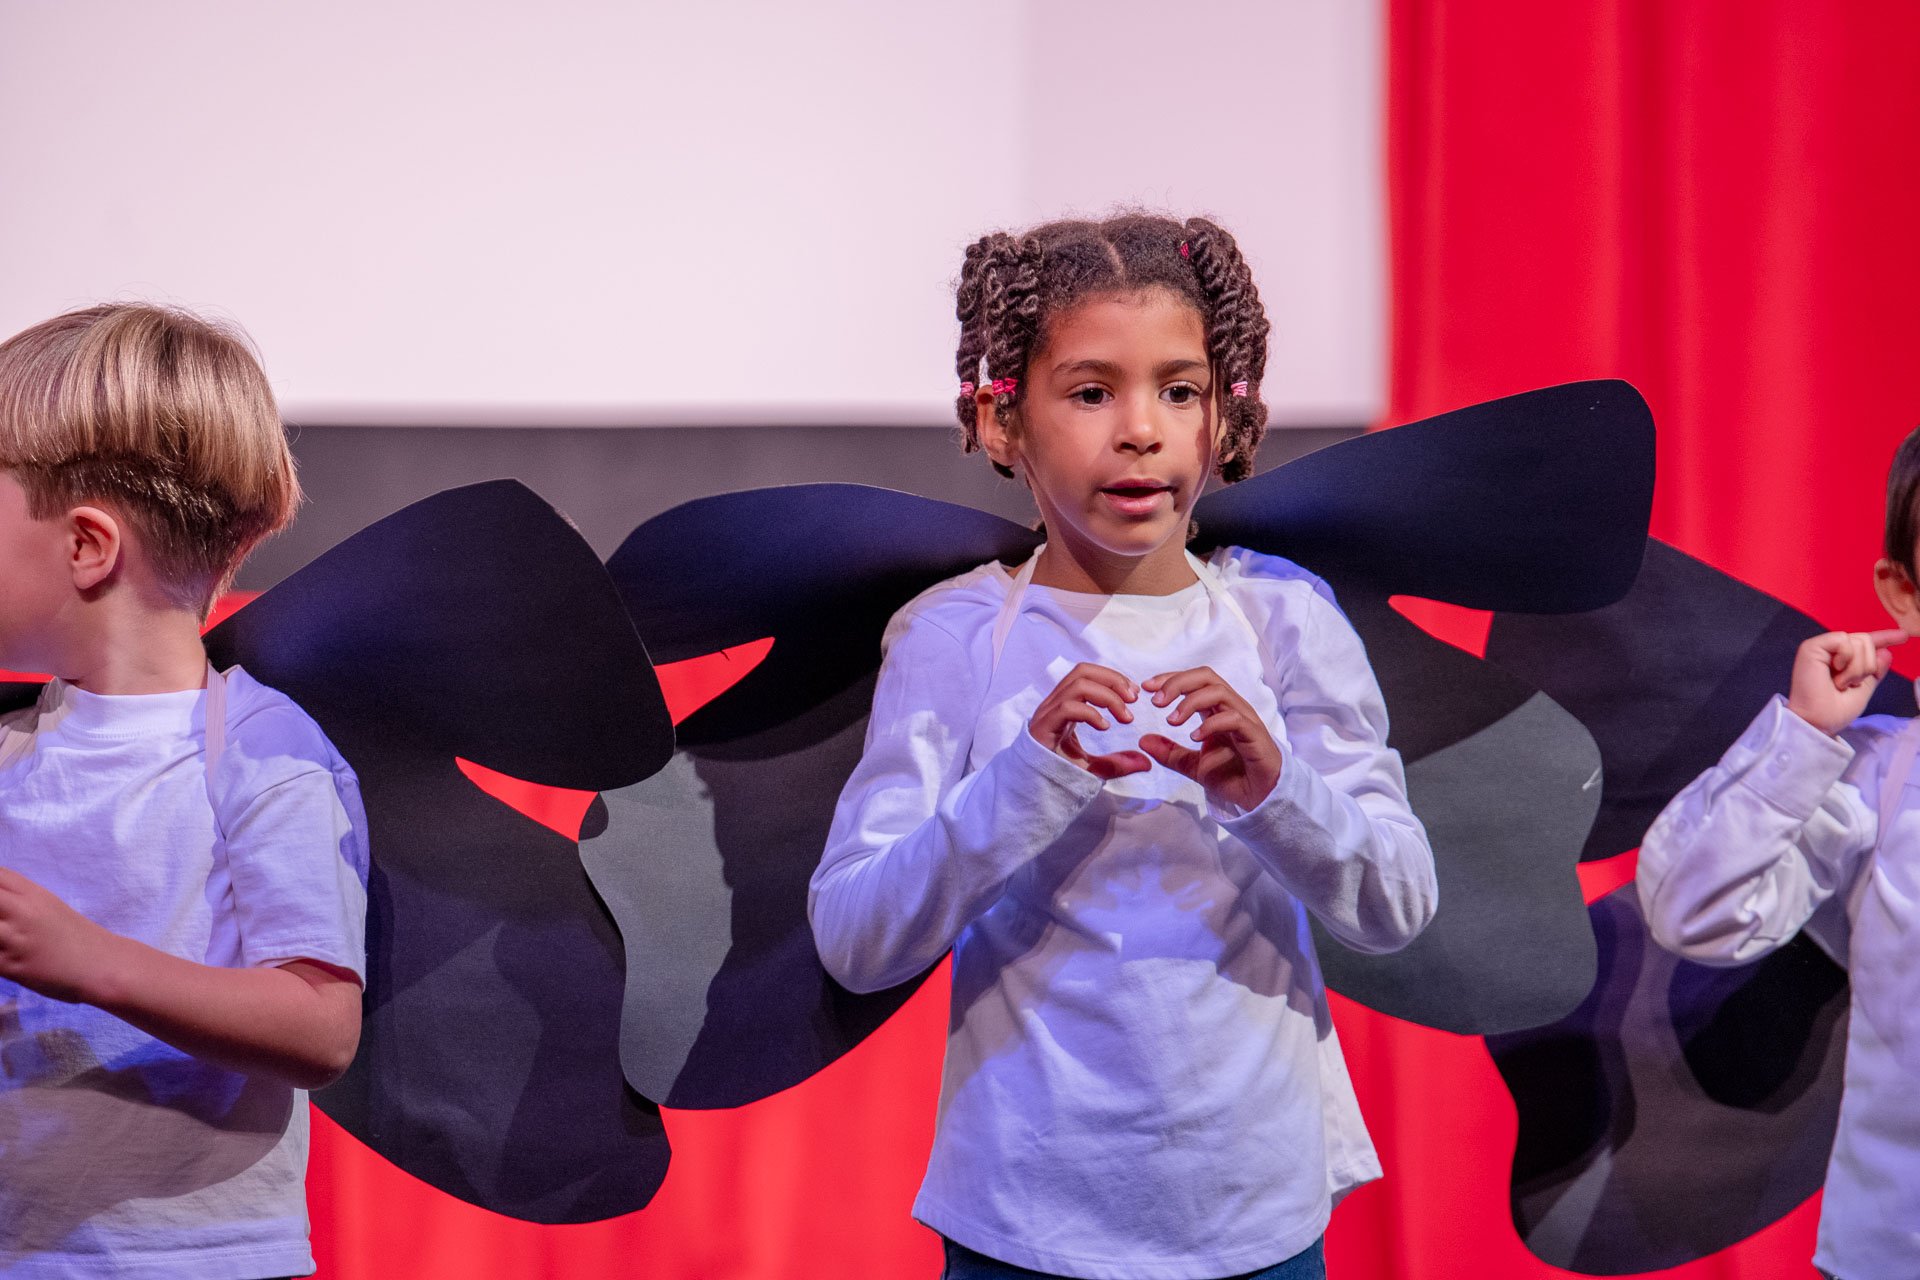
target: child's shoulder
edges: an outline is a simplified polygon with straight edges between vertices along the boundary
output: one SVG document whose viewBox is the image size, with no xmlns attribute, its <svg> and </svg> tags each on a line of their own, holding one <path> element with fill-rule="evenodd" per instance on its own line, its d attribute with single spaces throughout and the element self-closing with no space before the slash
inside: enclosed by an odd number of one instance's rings
<svg viewBox="0 0 1920 1280">
<path fill-rule="evenodd" d="M 287 695 L 257 680 L 239 666 L 226 673 L 228 706 L 226 728 L 229 745 L 238 747 L 250 761 L 273 762 L 277 768 L 296 773 L 315 769 L 338 773 L 347 767 L 317 722 Z"/>
<path fill-rule="evenodd" d="M 1206 559 L 1226 586 L 1239 598 L 1250 598 L 1281 609 L 1305 611 L 1311 608 L 1316 599 L 1329 604 L 1336 604 L 1331 588 L 1317 575 L 1288 559 L 1236 546 L 1215 549 Z"/>
<path fill-rule="evenodd" d="M 888 623 L 883 643 L 890 646 L 898 637 L 917 627 L 939 629 L 965 646 L 974 632 L 991 628 L 1012 585 L 1012 572 L 999 562 L 988 562 L 926 588 L 897 610 Z"/>
</svg>

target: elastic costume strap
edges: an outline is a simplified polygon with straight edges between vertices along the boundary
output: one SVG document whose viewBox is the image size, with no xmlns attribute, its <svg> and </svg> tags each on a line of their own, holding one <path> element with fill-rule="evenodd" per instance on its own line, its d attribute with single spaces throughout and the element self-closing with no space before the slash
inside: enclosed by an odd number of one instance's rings
<svg viewBox="0 0 1920 1280">
<path fill-rule="evenodd" d="M 0 730 L 0 771 L 5 769 L 25 754 L 33 739 L 33 733 L 13 726 L 9 726 Z M 29 723 L 37 721 L 37 708 L 35 713 L 27 718 Z"/>
<path fill-rule="evenodd" d="M 207 669 L 203 732 L 205 773 L 209 804 L 213 812 L 216 832 L 224 841 L 225 835 L 214 793 L 213 781 L 226 745 L 228 692 L 226 679 L 210 662 Z"/>
</svg>

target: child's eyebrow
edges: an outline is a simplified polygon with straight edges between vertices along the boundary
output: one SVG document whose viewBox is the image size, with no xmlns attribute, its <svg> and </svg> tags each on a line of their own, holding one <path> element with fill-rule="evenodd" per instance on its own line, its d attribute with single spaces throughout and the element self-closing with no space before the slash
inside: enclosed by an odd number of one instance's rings
<svg viewBox="0 0 1920 1280">
<path fill-rule="evenodd" d="M 1056 375 L 1087 373 L 1112 379 L 1119 377 L 1123 371 L 1117 363 L 1096 359 L 1083 359 L 1056 365 L 1053 371 Z M 1208 369 L 1207 362 L 1190 359 L 1181 359 L 1163 363 L 1155 367 L 1155 377 L 1160 378 L 1197 371 L 1204 372 Z"/>
<path fill-rule="evenodd" d="M 1088 373 L 1109 378 L 1116 378 L 1121 372 L 1120 366 L 1112 362 L 1096 359 L 1084 359 L 1055 365 L 1054 374 L 1069 374 Z"/>
</svg>

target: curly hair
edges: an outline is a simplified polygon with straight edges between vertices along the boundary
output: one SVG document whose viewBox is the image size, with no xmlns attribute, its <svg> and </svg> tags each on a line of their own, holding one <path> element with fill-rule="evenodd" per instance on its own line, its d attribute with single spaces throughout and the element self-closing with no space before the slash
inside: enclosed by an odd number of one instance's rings
<svg viewBox="0 0 1920 1280">
<path fill-rule="evenodd" d="M 1247 477 L 1269 413 L 1260 394 L 1270 326 L 1247 264 L 1230 232 L 1198 216 L 1183 221 L 1132 212 L 1102 221 L 1055 221 L 1017 236 L 1002 232 L 988 234 L 967 248 L 956 290 L 956 313 L 961 329 L 955 367 L 962 386 L 955 407 L 967 452 L 981 448 L 977 402 L 970 389 L 977 377 L 990 384 L 1012 378 L 1012 390 L 1000 390 L 993 403 L 1003 422 L 1016 413 L 1025 391 L 1028 360 L 1044 343 L 1048 318 L 1090 297 L 1165 288 L 1190 304 L 1201 317 L 1218 385 L 1247 384 L 1247 394 L 1219 400 L 1224 421 L 1220 473 L 1227 482 Z M 1011 477 L 1011 470 L 995 462 L 996 470 Z"/>
</svg>

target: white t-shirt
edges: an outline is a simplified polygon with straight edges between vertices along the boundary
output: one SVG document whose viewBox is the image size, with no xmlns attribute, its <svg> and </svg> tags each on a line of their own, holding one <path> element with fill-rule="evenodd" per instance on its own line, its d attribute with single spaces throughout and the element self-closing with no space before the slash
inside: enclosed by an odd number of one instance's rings
<svg viewBox="0 0 1920 1280">
<path fill-rule="evenodd" d="M 365 975 L 366 825 L 354 776 L 313 721 L 290 700 L 236 669 L 229 674 L 226 748 L 210 781 L 204 758 L 205 691 L 132 696 L 95 696 L 55 680 L 32 707 L 0 719 L 0 729 L 32 734 L 25 753 L 0 769 L 0 860 L 107 928 L 192 961 L 228 967 L 270 966 L 305 957 Z M 312 1272 L 304 1193 L 309 1111 L 304 1090 L 198 1061 L 92 1006 L 61 1003 L 0 979 L 0 1276 L 250 1279 Z"/>
<path fill-rule="evenodd" d="M 1776 696 L 1717 764 L 1677 795 L 1646 833 L 1636 881 L 1650 931 L 1662 946 L 1705 964 L 1750 963 L 1792 939 L 1804 927 L 1829 952 L 1837 951 L 1849 971 L 1851 1003 L 1840 1114 L 1824 1192 L 1815 1263 L 1846 1280 L 1911 1280 L 1920 1275 L 1920 896 L 1920 767 L 1883 789 L 1905 721 L 1881 716 L 1862 718 L 1834 738 L 1805 721 Z"/>
<path fill-rule="evenodd" d="M 954 950 L 952 1006 L 938 1129 L 915 1217 L 963 1245 L 1018 1266 L 1093 1280 L 1191 1280 L 1271 1266 L 1307 1247 L 1325 1228 L 1333 1198 L 1379 1173 L 1334 1034 L 1306 910 L 1359 949 L 1389 950 L 1407 943 L 1431 917 L 1437 898 L 1431 851 L 1407 804 L 1399 756 L 1385 746 L 1386 712 L 1360 642 L 1320 581 L 1285 561 L 1237 549 L 1215 553 L 1205 581 L 1168 596 L 1099 596 L 1028 586 L 995 661 L 995 631 L 1015 581 L 991 563 L 931 589 L 899 612 L 888 629 L 864 756 L 844 789 L 811 895 L 811 918 L 825 967 L 848 988 L 871 991 L 905 980 Z M 1034 741 L 1026 726 L 1041 699 L 1080 661 L 1109 666 L 1136 680 L 1207 664 L 1258 711 L 1285 755 L 1281 778 L 1268 800 L 1246 814 L 1215 811 L 1199 785 L 1164 767 L 1105 783 Z M 1170 730 L 1144 693 L 1133 725 L 1080 735 L 1090 751 L 1120 750 L 1152 730 L 1183 740 L 1196 720 Z"/>
</svg>

